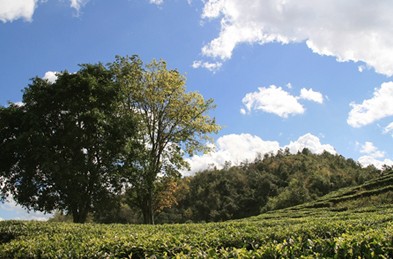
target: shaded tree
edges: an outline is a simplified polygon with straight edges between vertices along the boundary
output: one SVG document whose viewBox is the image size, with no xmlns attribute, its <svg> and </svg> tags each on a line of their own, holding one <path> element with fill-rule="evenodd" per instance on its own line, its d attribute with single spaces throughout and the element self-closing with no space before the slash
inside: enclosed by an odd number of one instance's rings
<svg viewBox="0 0 393 259">
<path fill-rule="evenodd" d="M 123 161 L 133 150 L 132 140 L 135 133 L 135 124 L 131 113 L 125 113 L 119 108 L 122 96 L 120 89 L 114 84 L 112 72 L 101 64 L 95 65 L 82 65 L 80 70 L 72 75 L 66 71 L 58 74 L 55 83 L 36 77 L 24 91 L 22 106 L 12 105 L 0 108 L 0 153 L 1 160 L 0 172 L 2 183 L 2 196 L 9 194 L 20 204 L 29 209 L 50 212 L 56 210 L 65 211 L 73 216 L 74 222 L 85 222 L 88 213 L 111 203 L 116 194 L 120 192 L 124 178 L 122 174 Z"/>
</svg>

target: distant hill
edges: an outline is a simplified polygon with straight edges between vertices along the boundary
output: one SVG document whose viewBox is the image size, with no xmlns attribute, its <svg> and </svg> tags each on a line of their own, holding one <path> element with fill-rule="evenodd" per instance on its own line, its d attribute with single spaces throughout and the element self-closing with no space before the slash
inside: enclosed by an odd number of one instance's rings
<svg viewBox="0 0 393 259">
<path fill-rule="evenodd" d="M 178 190 L 175 194 L 177 205 L 169 209 L 164 210 L 157 218 L 159 223 L 188 222 L 200 222 L 223 221 L 248 217 L 258 215 L 262 212 L 274 211 L 314 201 L 327 194 L 351 186 L 361 186 L 359 190 L 355 189 L 343 189 L 348 191 L 345 197 L 334 197 L 338 201 L 332 200 L 322 200 L 317 204 L 311 203 L 307 206 L 331 206 L 338 205 L 340 199 L 349 202 L 351 195 L 367 195 L 360 193 L 360 189 L 364 192 L 385 183 L 375 180 L 367 185 L 363 185 L 368 181 L 381 177 L 382 172 L 373 166 L 363 167 L 357 162 L 352 159 L 348 159 L 340 155 L 324 152 L 320 154 L 313 154 L 307 148 L 296 154 L 292 154 L 287 150 L 283 150 L 275 154 L 267 154 L 258 158 L 252 162 L 245 162 L 237 166 L 233 166 L 229 163 L 222 169 L 213 168 L 198 173 L 191 177 L 184 178 L 180 181 Z"/>
</svg>

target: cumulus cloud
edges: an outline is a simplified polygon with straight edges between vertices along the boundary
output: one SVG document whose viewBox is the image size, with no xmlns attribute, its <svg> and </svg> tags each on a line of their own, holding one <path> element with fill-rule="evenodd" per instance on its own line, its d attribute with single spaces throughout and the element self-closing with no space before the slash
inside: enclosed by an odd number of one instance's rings
<svg viewBox="0 0 393 259">
<path fill-rule="evenodd" d="M 296 153 L 303 150 L 304 148 L 308 148 L 312 153 L 321 153 L 325 150 L 333 154 L 337 153 L 331 145 L 325 144 L 321 144 L 319 138 L 309 133 L 307 133 L 296 141 L 292 141 L 287 145 L 281 148 L 277 141 L 266 141 L 257 136 L 249 134 L 233 134 L 222 136 L 216 141 L 215 150 L 211 153 L 199 156 L 194 156 L 187 159 L 191 168 L 191 172 L 183 172 L 184 175 L 190 174 L 209 168 L 209 166 L 214 166 L 220 169 L 224 167 L 225 162 L 229 162 L 233 165 L 238 165 L 246 160 L 250 161 L 254 161 L 257 156 L 266 154 L 275 153 L 280 149 L 289 149 L 291 153 Z"/>
<path fill-rule="evenodd" d="M 370 165 L 372 165 L 376 167 L 378 169 L 382 169 L 384 165 L 391 166 L 393 166 L 393 160 L 389 159 L 386 159 L 380 160 L 372 156 L 364 155 L 366 156 L 363 156 L 359 157 L 358 161 L 362 166 L 366 167 Z"/>
<path fill-rule="evenodd" d="M 360 153 L 365 154 L 358 159 L 358 160 L 361 165 L 364 166 L 374 165 L 377 169 L 382 169 L 383 165 L 393 165 L 393 160 L 385 158 L 385 152 L 381 151 L 371 142 L 366 141 L 361 147 L 360 152 Z"/>
<path fill-rule="evenodd" d="M 206 62 L 199 60 L 198 61 L 194 61 L 192 65 L 193 68 L 204 68 L 210 71 L 214 72 L 218 71 L 221 67 L 222 66 L 222 62 Z"/>
<path fill-rule="evenodd" d="M 268 113 L 272 113 L 286 119 L 290 115 L 303 114 L 305 110 L 304 106 L 298 101 L 302 99 L 313 101 L 322 104 L 323 102 L 323 98 L 322 94 L 311 89 L 302 89 L 299 97 L 292 95 L 281 87 L 279 87 L 272 85 L 266 88 L 264 87 L 259 87 L 257 92 L 252 92 L 246 94 L 242 101 L 245 107 L 240 109 L 241 114 L 245 114 L 249 113 L 253 110 L 260 110 Z M 288 82 L 287 88 L 291 89 L 292 85 Z"/>
<path fill-rule="evenodd" d="M 51 83 L 57 82 L 56 81 L 58 77 L 57 74 L 57 72 L 49 71 L 47 72 L 46 72 L 43 78 L 44 79 L 48 80 Z"/>
<path fill-rule="evenodd" d="M 274 85 L 267 88 L 263 87 L 259 87 L 257 92 L 252 92 L 246 94 L 242 101 L 246 109 L 241 110 L 242 113 L 249 112 L 253 110 L 261 110 L 268 113 L 272 113 L 284 118 L 286 118 L 290 115 L 301 114 L 305 111 L 304 107 L 298 102 L 297 98 L 281 88 Z"/>
<path fill-rule="evenodd" d="M 322 152 L 326 151 L 332 154 L 336 154 L 334 147 L 328 144 L 321 144 L 320 139 L 316 136 L 309 133 L 306 134 L 300 137 L 295 141 L 291 141 L 288 145 L 284 147 L 284 149 L 288 148 L 291 153 L 298 153 L 296 152 L 301 151 L 305 148 L 309 149 L 312 153 L 319 154 L 324 153 Z"/>
<path fill-rule="evenodd" d="M 379 151 L 374 145 L 372 142 L 366 141 L 361 147 L 360 153 L 367 154 L 371 155 L 376 158 L 383 158 L 385 156 L 384 152 Z"/>
<path fill-rule="evenodd" d="M 202 54 L 208 57 L 217 58 L 224 60 L 231 58 L 233 51 L 238 44 L 251 43 L 263 44 L 271 42 L 286 44 L 296 42 L 304 42 L 315 54 L 333 56 L 339 61 L 351 61 L 356 62 L 360 61 L 373 68 L 378 72 L 389 76 L 393 75 L 393 15 L 393 6 L 390 1 L 349 1 L 335 0 L 309 1 L 301 0 L 295 1 L 273 0 L 205 0 L 201 19 L 220 19 L 221 29 L 218 36 L 202 48 Z"/>
<path fill-rule="evenodd" d="M 393 115 L 393 82 L 386 82 L 381 85 L 381 87 L 375 90 L 372 98 L 365 100 L 360 104 L 352 103 L 350 105 L 352 108 L 348 116 L 347 122 L 350 126 L 355 127 L 361 127 L 372 123 L 380 119 Z"/>
<path fill-rule="evenodd" d="M 38 0 L 0 0 L 0 21 L 4 22 L 11 22 L 18 19 L 23 19 L 27 21 L 31 21 L 36 7 L 37 5 Z"/>
<path fill-rule="evenodd" d="M 256 136 L 248 134 L 231 134 L 220 137 L 216 142 L 214 151 L 208 154 L 197 156 L 187 159 L 191 168 L 191 172 L 195 172 L 203 170 L 212 165 L 218 168 L 222 168 L 226 162 L 230 162 L 234 165 L 237 165 L 246 160 L 254 160 L 257 156 L 259 154 L 273 153 L 279 150 L 279 143 L 275 141 L 265 141 Z"/>
<path fill-rule="evenodd" d="M 301 90 L 300 99 L 303 99 L 315 102 L 322 104 L 323 102 L 323 95 L 319 92 L 317 92 L 310 88 L 311 89 L 307 89 L 303 88 Z"/>
</svg>

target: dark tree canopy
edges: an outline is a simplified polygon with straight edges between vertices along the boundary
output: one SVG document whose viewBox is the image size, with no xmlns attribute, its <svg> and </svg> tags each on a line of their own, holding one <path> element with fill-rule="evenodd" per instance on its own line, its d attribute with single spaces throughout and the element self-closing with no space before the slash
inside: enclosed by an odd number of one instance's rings
<svg viewBox="0 0 393 259">
<path fill-rule="evenodd" d="M 112 72 L 100 63 L 96 65 L 83 65 L 77 73 L 72 74 L 65 71 L 58 74 L 57 80 L 53 83 L 40 78 L 34 78 L 23 94 L 23 105 L 12 104 L 8 107 L 0 107 L 0 173 L 2 196 L 11 195 L 20 204 L 29 209 L 50 212 L 56 209 L 64 210 L 73 215 L 74 222 L 85 222 L 88 212 L 98 210 L 109 202 L 113 196 L 119 192 L 122 186 L 122 162 L 132 151 L 132 140 L 136 131 L 132 113 L 125 113 L 119 108 L 122 96 L 121 89 L 114 84 Z"/>
</svg>

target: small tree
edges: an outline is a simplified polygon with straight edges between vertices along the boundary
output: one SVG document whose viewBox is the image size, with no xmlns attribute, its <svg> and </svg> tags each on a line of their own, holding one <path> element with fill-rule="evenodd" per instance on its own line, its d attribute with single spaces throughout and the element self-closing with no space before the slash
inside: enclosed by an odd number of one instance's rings
<svg viewBox="0 0 393 259">
<path fill-rule="evenodd" d="M 191 155 L 199 151 L 208 151 L 206 143 L 209 139 L 207 134 L 218 131 L 220 127 L 216 124 L 214 119 L 205 114 L 214 107 L 212 99 L 206 100 L 199 93 L 193 92 L 187 93 L 185 87 L 185 78 L 177 70 L 168 70 L 166 64 L 163 60 L 157 61 L 153 60 L 150 64 L 144 66 L 141 60 L 136 55 L 131 57 L 119 57 L 111 66 L 116 76 L 117 82 L 122 89 L 125 96 L 123 106 L 127 110 L 138 115 L 139 127 L 139 141 L 146 150 L 140 154 L 139 160 L 130 167 L 137 170 L 130 171 L 131 186 L 134 190 L 136 202 L 141 210 L 146 224 L 154 224 L 154 207 L 157 181 L 161 177 L 178 177 L 180 169 L 187 168 L 187 164 L 183 157 L 185 153 Z"/>
<path fill-rule="evenodd" d="M 56 209 L 65 211 L 72 215 L 74 222 L 84 223 L 88 213 L 112 201 L 112 197 L 120 191 L 122 184 L 122 169 L 125 156 L 130 154 L 132 149 L 131 141 L 135 133 L 135 124 L 130 113 L 124 113 L 119 109 L 122 98 L 121 91 L 113 82 L 113 73 L 102 65 L 82 65 L 80 70 L 74 74 L 66 72 L 60 73 L 54 83 L 36 77 L 24 91 L 22 107 L 12 104 L 8 107 L 0 107 L 0 177 L 2 181 L 1 192 L 3 197 L 9 194 L 20 204 L 29 209 L 50 212 Z"/>
</svg>

